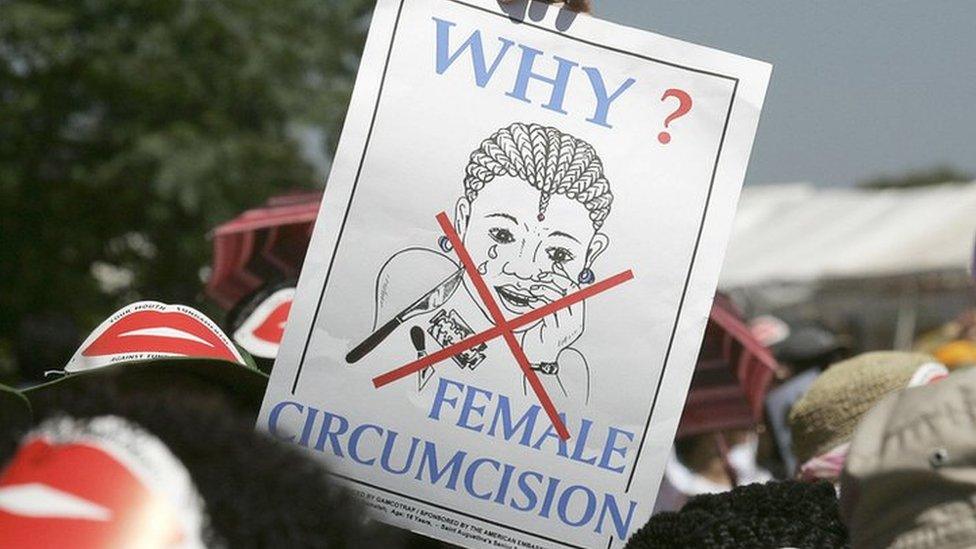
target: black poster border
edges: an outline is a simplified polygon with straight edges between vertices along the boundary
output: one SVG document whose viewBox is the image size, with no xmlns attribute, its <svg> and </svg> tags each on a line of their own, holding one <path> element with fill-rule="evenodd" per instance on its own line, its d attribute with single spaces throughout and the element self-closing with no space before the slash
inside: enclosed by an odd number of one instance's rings
<svg viewBox="0 0 976 549">
<path fill-rule="evenodd" d="M 736 77 L 683 65 L 601 44 L 576 37 L 527 21 L 515 19 L 506 14 L 468 3 L 462 0 L 444 0 L 449 2 L 500 17 L 578 42 L 583 44 L 680 69 L 724 79 L 734 83 L 730 100 L 702 212 L 698 230 L 661 370 L 625 490 L 629 493 L 646 440 L 647 433 L 657 404 L 663 379 L 667 370 L 674 341 L 696 261 L 710 205 L 717 173 L 740 80 Z M 400 0 L 366 140 L 326 274 L 292 386 L 291 395 L 295 395 L 305 362 L 313 331 L 319 316 L 329 281 L 363 168 L 376 121 L 405 0 Z M 497 523 L 482 517 L 478 517 L 343 475 L 332 473 L 332 475 L 348 481 L 483 522 L 571 548 L 583 548 L 504 524 Z"/>
</svg>

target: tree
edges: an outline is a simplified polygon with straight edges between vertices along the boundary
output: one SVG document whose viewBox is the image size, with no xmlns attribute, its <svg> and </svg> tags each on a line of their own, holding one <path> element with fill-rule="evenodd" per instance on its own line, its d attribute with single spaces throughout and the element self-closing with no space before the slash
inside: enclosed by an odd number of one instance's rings
<svg viewBox="0 0 976 549">
<path fill-rule="evenodd" d="M 365 0 L 171 0 L 0 1 L 0 290 L 0 362 L 12 347 L 19 323 L 34 312 L 67 313 L 85 332 L 121 304 L 140 298 L 200 304 L 202 270 L 211 260 L 206 234 L 213 226 L 279 192 L 322 185 L 296 139 L 296 128 L 313 127 L 333 137 L 345 110 L 371 4 Z"/>
<path fill-rule="evenodd" d="M 932 168 L 910 172 L 896 176 L 886 175 L 880 176 L 858 183 L 858 187 L 877 190 L 888 189 L 904 189 L 949 184 L 959 184 L 971 182 L 974 176 L 958 170 L 950 166 L 937 166 Z"/>
</svg>

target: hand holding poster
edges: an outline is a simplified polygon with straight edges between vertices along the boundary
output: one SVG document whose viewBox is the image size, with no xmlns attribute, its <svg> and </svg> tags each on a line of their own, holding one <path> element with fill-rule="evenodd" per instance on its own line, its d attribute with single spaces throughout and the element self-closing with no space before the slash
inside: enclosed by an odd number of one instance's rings
<svg viewBox="0 0 976 549">
<path fill-rule="evenodd" d="M 538 4 L 502 6 L 487 0 L 379 0 L 349 113 L 260 420 L 261 427 L 324 458 L 335 476 L 356 489 L 381 520 L 462 545 L 514 547 L 618 547 L 648 518 L 692 373 L 769 76 L 769 65 Z"/>
</svg>

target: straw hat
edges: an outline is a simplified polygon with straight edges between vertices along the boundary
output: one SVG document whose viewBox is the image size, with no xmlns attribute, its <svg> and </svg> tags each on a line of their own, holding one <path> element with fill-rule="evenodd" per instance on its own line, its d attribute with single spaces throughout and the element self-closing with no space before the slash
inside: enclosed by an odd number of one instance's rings
<svg viewBox="0 0 976 549">
<path fill-rule="evenodd" d="M 805 395 L 794 404 L 789 415 L 793 449 L 799 463 L 803 463 L 849 441 L 858 421 L 879 400 L 890 393 L 905 388 L 922 365 L 937 362 L 931 356 L 923 354 L 884 351 L 865 353 L 833 365 L 817 378 Z"/>
</svg>

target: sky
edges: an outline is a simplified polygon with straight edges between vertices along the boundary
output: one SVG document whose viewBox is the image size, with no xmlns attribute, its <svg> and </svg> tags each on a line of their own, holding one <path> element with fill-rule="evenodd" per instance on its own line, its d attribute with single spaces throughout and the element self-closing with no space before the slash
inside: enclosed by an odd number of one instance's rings
<svg viewBox="0 0 976 549">
<path fill-rule="evenodd" d="M 846 186 L 881 175 L 893 175 L 945 165 L 976 175 L 976 0 L 859 0 L 855 1 L 781 0 L 593 0 L 596 17 L 770 62 L 774 69 L 747 178 L 747 184 L 802 182 L 833 186 Z"/>
</svg>

